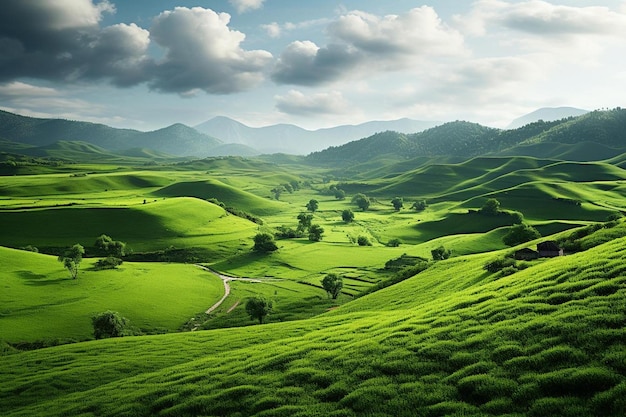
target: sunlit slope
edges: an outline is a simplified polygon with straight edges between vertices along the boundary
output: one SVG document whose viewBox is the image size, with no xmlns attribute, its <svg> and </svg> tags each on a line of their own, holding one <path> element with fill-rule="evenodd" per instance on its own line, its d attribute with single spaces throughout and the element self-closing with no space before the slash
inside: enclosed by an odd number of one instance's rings
<svg viewBox="0 0 626 417">
<path fill-rule="evenodd" d="M 622 416 L 626 410 L 626 265 L 626 240 L 618 239 L 588 251 L 558 259 L 547 259 L 530 263 L 526 269 L 505 277 L 485 272 L 483 265 L 497 257 L 496 253 L 455 258 L 437 264 L 413 278 L 350 303 L 326 315 L 307 321 L 246 328 L 228 332 L 175 335 L 137 340 L 129 339 L 67 346 L 6 356 L 0 365 L 0 376 L 7 382 L 1 390 L 4 415 L 88 415 L 183 416 L 208 415 L 316 415 L 535 416 L 558 415 L 585 416 Z M 145 375 L 133 368 L 149 342 L 149 354 L 159 365 L 139 364 Z M 207 345 L 203 354 L 191 341 Z"/>
<path fill-rule="evenodd" d="M 116 270 L 104 270 L 98 271 L 93 268 L 95 259 L 83 259 L 77 279 L 73 280 L 56 257 L 0 247 L 0 287 L 0 338 L 11 343 L 79 340 L 92 339 L 91 315 L 112 309 L 130 320 L 132 326 L 147 332 L 162 332 L 175 331 L 197 312 L 203 311 L 219 300 L 223 292 L 223 286 L 218 278 L 192 265 L 141 263 L 124 263 Z"/>
<path fill-rule="evenodd" d="M 192 198 L 174 198 L 126 207 L 110 207 L 94 208 L 77 206 L 57 208 L 4 211 L 0 212 L 0 245 L 18 247 L 29 245 L 58 247 L 80 243 L 84 246 L 92 246 L 95 239 L 103 233 L 125 242 L 135 251 L 158 250 L 171 246 L 184 247 L 196 246 L 205 247 L 218 255 L 231 253 L 252 238 L 257 226 L 251 222 L 229 214 L 222 208 L 208 202 Z"/>
<path fill-rule="evenodd" d="M 209 179 L 198 181 L 183 181 L 161 188 L 153 194 L 157 196 L 176 197 L 181 196 L 194 197 L 205 199 L 215 198 L 229 206 L 235 207 L 260 216 L 278 213 L 281 208 L 282 204 L 278 202 L 263 198 L 240 189 L 226 184 L 216 179 Z"/>
</svg>

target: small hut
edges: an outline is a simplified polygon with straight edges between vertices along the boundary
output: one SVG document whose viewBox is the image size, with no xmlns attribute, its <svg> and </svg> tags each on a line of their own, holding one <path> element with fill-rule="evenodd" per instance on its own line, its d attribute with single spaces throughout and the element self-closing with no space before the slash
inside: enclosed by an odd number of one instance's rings
<svg viewBox="0 0 626 417">
<path fill-rule="evenodd" d="M 517 260 L 533 260 L 538 258 L 540 254 L 536 251 L 529 248 L 522 248 L 524 249 L 517 250 L 514 254 L 514 258 Z"/>
<path fill-rule="evenodd" d="M 552 257 L 563 256 L 563 249 L 559 247 L 555 241 L 545 241 L 537 244 L 537 250 L 540 257 Z"/>
</svg>

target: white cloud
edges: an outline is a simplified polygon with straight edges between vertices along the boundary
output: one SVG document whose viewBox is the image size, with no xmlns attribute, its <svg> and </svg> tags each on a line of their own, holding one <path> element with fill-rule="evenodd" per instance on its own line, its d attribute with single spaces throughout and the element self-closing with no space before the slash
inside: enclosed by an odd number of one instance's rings
<svg viewBox="0 0 626 417">
<path fill-rule="evenodd" d="M 228 27 L 230 15 L 226 13 L 217 13 L 209 9 L 176 7 L 174 11 L 163 12 L 156 18 L 150 30 L 152 40 L 165 49 L 165 58 L 157 64 L 151 86 L 159 91 L 185 93 L 197 88 L 209 93 L 224 94 L 246 90 L 254 86 L 263 79 L 263 70 L 272 61 L 272 56 L 269 52 L 261 50 L 246 51 L 239 46 L 245 40 L 245 35 Z"/>
<path fill-rule="evenodd" d="M 308 96 L 297 90 L 290 90 L 286 95 L 280 96 L 275 96 L 276 104 L 278 110 L 284 113 L 309 116 L 310 115 L 320 115 L 327 114 L 334 115 L 346 113 L 349 107 L 348 103 L 340 92 L 336 91 L 325 93 L 318 93 Z"/>
<path fill-rule="evenodd" d="M 0 84 L 0 98 L 4 100 L 16 97 L 37 97 L 46 96 L 46 97 L 58 95 L 58 93 L 54 88 L 36 86 L 18 81 Z"/>
<path fill-rule="evenodd" d="M 262 7 L 265 0 L 229 0 L 229 2 L 232 6 L 236 8 L 237 12 L 241 14 L 251 10 L 255 10 Z"/>
<path fill-rule="evenodd" d="M 261 28 L 266 31 L 267 34 L 272 38 L 279 38 L 282 32 L 281 26 L 277 23 L 273 22 L 269 24 L 265 24 L 261 25 Z"/>
<path fill-rule="evenodd" d="M 349 12 L 330 24 L 327 30 L 331 40 L 326 46 L 320 47 L 309 41 L 291 43 L 281 55 L 275 67 L 272 77 L 278 83 L 309 85 L 316 85 L 364 74 L 369 75 L 381 71 L 394 71 L 409 68 L 432 57 L 461 55 L 465 53 L 462 36 L 455 30 L 450 28 L 443 23 L 432 8 L 425 6 L 408 11 L 401 15 L 390 15 L 381 17 L 358 11 Z"/>
</svg>

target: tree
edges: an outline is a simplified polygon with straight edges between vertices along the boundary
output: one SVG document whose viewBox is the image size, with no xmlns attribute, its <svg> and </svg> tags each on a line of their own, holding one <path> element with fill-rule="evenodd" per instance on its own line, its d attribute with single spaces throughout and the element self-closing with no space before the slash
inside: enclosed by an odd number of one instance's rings
<svg viewBox="0 0 626 417">
<path fill-rule="evenodd" d="M 491 198 L 489 199 L 488 199 L 480 210 L 480 213 L 489 216 L 497 216 L 500 210 L 500 203 L 497 199 Z"/>
<path fill-rule="evenodd" d="M 372 244 L 370 241 L 367 236 L 361 236 L 363 235 L 359 236 L 358 235 L 357 242 L 359 246 L 372 246 Z"/>
<path fill-rule="evenodd" d="M 318 209 L 319 205 L 318 201 L 314 199 L 312 199 L 307 203 L 306 207 L 308 211 L 314 212 Z"/>
<path fill-rule="evenodd" d="M 126 243 L 121 241 L 115 241 L 110 237 L 102 233 L 96 240 L 94 244 L 95 248 L 101 253 L 108 256 L 112 256 L 120 258 L 125 255 Z"/>
<path fill-rule="evenodd" d="M 337 188 L 334 191 L 334 197 L 338 200 L 344 200 L 346 194 L 344 190 Z"/>
<path fill-rule="evenodd" d="M 398 211 L 403 207 L 403 199 L 400 197 L 394 197 L 391 202 L 394 207 L 395 210 Z"/>
<path fill-rule="evenodd" d="M 389 240 L 387 244 L 388 247 L 399 247 L 401 244 L 402 243 L 400 239 L 395 238 L 390 240 Z"/>
<path fill-rule="evenodd" d="M 309 240 L 311 241 L 318 242 L 322 240 L 322 236 L 324 232 L 324 229 L 320 226 L 316 224 L 314 224 L 310 226 L 309 231 Z"/>
<path fill-rule="evenodd" d="M 451 254 L 451 251 L 447 249 L 443 246 L 439 246 L 439 247 L 432 250 L 431 249 L 431 253 L 433 260 L 444 260 L 449 258 Z"/>
<path fill-rule="evenodd" d="M 281 195 L 285 190 L 283 186 L 281 185 L 279 185 L 271 190 L 271 191 L 274 195 L 275 200 L 279 200 Z"/>
<path fill-rule="evenodd" d="M 257 319 L 259 322 L 259 324 L 262 324 L 265 317 L 271 313 L 273 309 L 273 302 L 263 297 L 257 296 L 247 300 L 245 307 L 247 314 L 250 316 L 251 320 Z"/>
<path fill-rule="evenodd" d="M 299 222 L 298 226 L 298 230 L 302 232 L 305 230 L 308 230 L 311 226 L 313 215 L 305 213 L 300 213 L 297 217 L 297 218 Z"/>
<path fill-rule="evenodd" d="M 347 209 L 342 211 L 342 220 L 346 223 L 351 223 L 354 219 L 354 213 L 349 209 Z"/>
<path fill-rule="evenodd" d="M 366 211 L 369 207 L 371 203 L 370 198 L 365 195 L 361 193 L 359 193 L 352 197 L 352 202 L 358 206 L 362 211 Z"/>
<path fill-rule="evenodd" d="M 513 246 L 536 239 L 542 236 L 536 229 L 531 226 L 527 224 L 516 224 L 510 228 L 509 232 L 502 238 L 504 243 L 509 246 Z"/>
<path fill-rule="evenodd" d="M 411 208 L 417 211 L 422 211 L 426 209 L 427 205 L 425 200 L 421 200 L 414 202 Z"/>
<path fill-rule="evenodd" d="M 332 299 L 336 299 L 340 293 L 343 286 L 343 281 L 341 277 L 334 273 L 330 273 L 325 276 L 321 282 L 324 289 Z"/>
<path fill-rule="evenodd" d="M 97 339 L 117 337 L 121 337 L 129 334 L 128 320 L 117 313 L 113 311 L 106 311 L 92 317 L 92 321 L 94 336 Z"/>
<path fill-rule="evenodd" d="M 274 240 L 274 236 L 268 233 L 259 233 L 254 236 L 254 245 L 253 250 L 257 252 L 264 253 L 272 252 L 277 250 L 278 248 Z"/>
<path fill-rule="evenodd" d="M 76 279 L 78 273 L 79 265 L 82 261 L 82 257 L 85 253 L 84 247 L 80 244 L 76 244 L 71 247 L 65 250 L 58 258 L 59 261 L 63 263 L 64 267 L 69 271 L 72 279 Z"/>
</svg>

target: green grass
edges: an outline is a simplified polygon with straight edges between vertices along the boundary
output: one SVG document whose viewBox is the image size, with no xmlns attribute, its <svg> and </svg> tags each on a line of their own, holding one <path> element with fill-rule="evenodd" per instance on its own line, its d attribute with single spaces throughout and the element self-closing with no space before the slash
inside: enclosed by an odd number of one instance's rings
<svg viewBox="0 0 626 417">
<path fill-rule="evenodd" d="M 4 340 L 12 343 L 44 341 L 84 340 L 92 337 L 91 315 L 112 309 L 130 320 L 131 325 L 145 332 L 168 332 L 175 331 L 197 312 L 205 310 L 222 297 L 223 289 L 219 278 L 192 265 L 139 263 L 125 263 L 115 270 L 94 271 L 95 259 L 83 259 L 77 280 L 72 280 L 63 266 L 55 257 L 0 247 L 0 258 L 10 261 L 0 264 L 0 280 L 3 290 L 0 294 L 0 333 Z"/>
<path fill-rule="evenodd" d="M 440 262 L 413 278 L 349 303 L 315 319 L 186 334 L 122 339 L 65 346 L 4 356 L 0 376 L 9 381 L 1 391 L 4 415 L 178 415 L 330 415 L 421 415 L 535 415 L 620 416 L 626 410 L 623 396 L 626 386 L 623 363 L 626 280 L 622 263 L 626 250 L 625 239 L 618 239 L 577 255 L 536 262 L 526 269 L 504 278 L 487 273 L 481 267 L 493 254 L 471 255 Z M 136 362 L 143 353 L 156 361 Z M 555 304 L 554 294 L 569 296 Z M 600 283 L 611 288 L 598 290 Z"/>
</svg>

